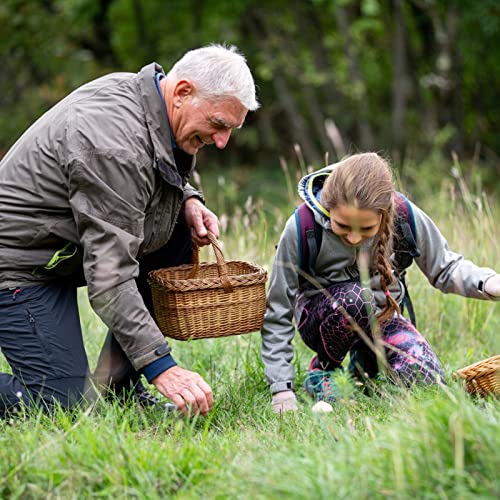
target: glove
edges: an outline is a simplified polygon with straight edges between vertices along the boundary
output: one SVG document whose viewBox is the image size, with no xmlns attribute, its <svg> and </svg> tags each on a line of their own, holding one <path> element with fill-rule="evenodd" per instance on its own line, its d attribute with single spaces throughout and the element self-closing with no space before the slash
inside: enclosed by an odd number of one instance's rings
<svg viewBox="0 0 500 500">
<path fill-rule="evenodd" d="M 294 411 L 298 410 L 296 397 L 294 392 L 290 390 L 275 393 L 272 398 L 272 406 L 273 410 L 276 414 L 280 415 L 288 411 Z"/>
<path fill-rule="evenodd" d="M 484 286 L 484 291 L 489 295 L 495 297 L 500 297 L 500 274 L 496 274 L 496 275 L 490 277 L 485 281 Z"/>
</svg>

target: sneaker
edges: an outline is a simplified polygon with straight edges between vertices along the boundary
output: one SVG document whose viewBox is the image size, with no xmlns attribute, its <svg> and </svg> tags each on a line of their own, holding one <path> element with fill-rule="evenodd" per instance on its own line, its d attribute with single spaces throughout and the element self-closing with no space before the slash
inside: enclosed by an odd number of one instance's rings
<svg viewBox="0 0 500 500">
<path fill-rule="evenodd" d="M 315 355 L 311 361 L 308 373 L 305 380 L 304 385 L 306 392 L 314 399 L 318 401 L 335 402 L 334 388 L 334 384 L 331 378 L 334 372 L 335 371 L 325 371 L 317 367 L 317 355 Z"/>
<path fill-rule="evenodd" d="M 134 401 L 144 408 L 154 406 L 160 404 L 160 400 L 155 396 L 153 395 L 139 382 L 134 389 L 132 395 L 131 400 Z"/>
<path fill-rule="evenodd" d="M 155 406 L 162 408 L 166 411 L 169 412 L 177 410 L 177 406 L 173 403 L 166 402 L 162 401 L 158 398 L 153 395 L 139 382 L 134 389 L 133 398 L 142 408 L 154 407 Z"/>
<path fill-rule="evenodd" d="M 136 384 L 132 392 L 128 395 L 121 393 L 119 399 L 121 405 L 125 406 L 131 402 L 136 403 L 142 408 L 149 408 L 154 407 L 163 408 L 164 410 L 169 412 L 177 409 L 175 404 L 162 401 L 148 391 L 140 381 L 136 383 Z"/>
</svg>

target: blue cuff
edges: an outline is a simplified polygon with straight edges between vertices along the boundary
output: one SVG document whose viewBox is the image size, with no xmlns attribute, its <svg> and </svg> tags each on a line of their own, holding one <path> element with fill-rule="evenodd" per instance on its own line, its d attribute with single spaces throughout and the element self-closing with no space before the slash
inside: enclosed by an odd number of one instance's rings
<svg viewBox="0 0 500 500">
<path fill-rule="evenodd" d="M 161 373 L 172 367 L 177 365 L 170 353 L 168 355 L 156 360 L 143 368 L 142 372 L 146 378 L 149 383 L 156 377 Z"/>
</svg>

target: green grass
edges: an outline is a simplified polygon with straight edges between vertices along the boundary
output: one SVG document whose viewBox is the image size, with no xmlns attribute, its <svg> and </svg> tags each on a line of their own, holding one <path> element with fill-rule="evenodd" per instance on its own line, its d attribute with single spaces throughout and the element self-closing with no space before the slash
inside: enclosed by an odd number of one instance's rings
<svg viewBox="0 0 500 500">
<path fill-rule="evenodd" d="M 214 389 L 215 407 L 209 416 L 189 420 L 154 409 L 141 411 L 100 402 L 91 410 L 73 415 L 59 411 L 50 417 L 34 412 L 0 424 L 0 498 L 240 498 L 244 499 L 291 498 L 367 498 L 500 498 L 500 400 L 475 400 L 464 393 L 461 383 L 453 378 L 453 372 L 462 366 L 500 352 L 498 304 L 463 299 L 432 290 L 416 269 L 411 270 L 409 282 L 420 328 L 442 360 L 449 385 L 441 389 L 402 389 L 383 381 L 377 382 L 372 396 L 361 394 L 346 376 L 339 380 L 344 396 L 332 414 L 318 415 L 310 411 L 312 404 L 301 388 L 311 353 L 296 337 L 295 342 L 299 412 L 279 418 L 272 413 L 259 353 L 260 341 L 258 332 L 243 336 L 187 342 L 171 341 L 177 362 L 185 367 L 199 372 Z M 444 179 L 440 189 L 419 200 L 421 206 L 434 216 L 453 247 L 481 265 L 498 266 L 498 207 L 479 192 L 471 193 L 454 178 Z M 294 205 L 293 199 L 281 210 L 270 201 L 262 202 L 257 195 L 245 204 L 244 199 L 236 217 L 226 219 L 224 237 L 227 258 L 256 261 L 269 268 L 284 219 Z M 91 311 L 83 290 L 79 300 L 89 364 L 94 367 L 106 328 Z M 0 369 L 7 372 L 7 363 L 1 358 Z M 209 250 L 203 248 L 203 257 L 212 259 Z"/>
</svg>

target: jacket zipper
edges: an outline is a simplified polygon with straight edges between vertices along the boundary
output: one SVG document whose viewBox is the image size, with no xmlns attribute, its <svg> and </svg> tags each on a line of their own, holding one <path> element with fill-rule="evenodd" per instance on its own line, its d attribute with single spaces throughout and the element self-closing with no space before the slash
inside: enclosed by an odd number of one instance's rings
<svg viewBox="0 0 500 500">
<path fill-rule="evenodd" d="M 346 272 L 349 276 L 351 279 L 355 279 L 359 278 L 359 273 L 355 273 L 350 269 L 355 266 L 357 267 L 358 254 L 358 250 L 356 247 L 354 250 L 354 254 L 353 263 L 346 267 Z"/>
</svg>

